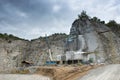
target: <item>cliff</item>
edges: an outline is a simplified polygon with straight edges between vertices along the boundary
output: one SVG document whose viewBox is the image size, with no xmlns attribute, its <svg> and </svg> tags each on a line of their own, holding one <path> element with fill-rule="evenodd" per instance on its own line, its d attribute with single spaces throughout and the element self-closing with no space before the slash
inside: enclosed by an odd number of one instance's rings
<svg viewBox="0 0 120 80">
<path fill-rule="evenodd" d="M 52 54 L 54 58 L 54 60 L 57 60 L 56 56 L 60 54 L 64 54 L 66 50 L 67 51 L 76 51 L 85 52 L 93 55 L 89 55 L 92 56 L 94 60 L 94 62 L 116 63 L 119 63 L 120 61 L 120 38 L 117 33 L 118 32 L 113 31 L 112 28 L 107 27 L 104 22 L 101 22 L 101 21 L 94 18 L 91 18 L 87 16 L 85 12 L 83 12 L 80 16 L 79 14 L 79 18 L 74 21 L 70 30 L 70 35 L 62 34 L 55 34 L 48 36 L 47 35 L 48 42 L 48 44 L 47 45 L 46 41 L 46 37 L 40 37 L 40 38 L 29 41 L 27 40 L 21 39 L 12 35 L 6 35 L 0 34 L 0 71 L 9 70 L 14 68 L 23 66 L 22 61 L 27 61 L 31 63 L 34 63 L 32 64 L 37 66 L 41 65 L 44 65 L 45 61 L 48 60 L 49 60 L 48 53 L 48 45 L 49 44 L 50 47 L 52 51 Z M 67 43 L 70 42 L 69 44 Z M 66 42 L 67 41 L 69 42 Z"/>
<path fill-rule="evenodd" d="M 40 65 L 44 65 L 45 61 L 48 60 L 49 60 L 48 53 L 48 46 L 46 42 L 46 38 L 46 37 L 41 37 L 40 38 L 29 41 L 27 40 L 21 39 L 12 35 L 13 36 L 5 34 L 0 34 L 1 35 L 0 38 L 0 72 L 5 71 L 7 71 L 18 67 L 22 67 L 23 66 L 22 61 L 27 61 L 31 63 L 34 63 L 32 64 L 37 66 Z M 48 36 L 47 35 L 47 39 L 49 39 L 49 44 L 53 54 L 53 57 L 56 57 L 56 55 L 63 53 L 64 49 L 64 41 L 67 36 L 66 34 L 56 34 L 58 33 L 55 34 Z"/>
<path fill-rule="evenodd" d="M 14 68 L 17 67 L 21 66 L 21 61 L 23 60 L 24 56 L 25 53 L 26 55 L 26 49 L 28 45 L 28 41 L 20 40 L 16 40 L 10 39 L 4 40 L 3 38 L 1 39 L 0 37 L 0 71 L 9 70 Z"/>
<path fill-rule="evenodd" d="M 94 19 L 87 16 L 85 12 L 82 12 L 78 19 L 76 19 L 73 23 L 70 31 L 70 35 L 73 36 L 70 38 L 75 37 L 76 37 L 70 45 L 70 49 L 74 51 L 78 51 L 85 52 L 95 55 L 91 58 L 93 58 L 95 62 L 99 62 L 114 63 L 119 63 L 120 59 L 119 56 L 120 58 L 120 40 L 119 36 L 115 33 L 114 32 L 111 28 L 108 27 L 103 23 L 99 20 L 94 20 Z M 76 46 L 71 46 L 71 45 L 75 45 Z"/>
</svg>

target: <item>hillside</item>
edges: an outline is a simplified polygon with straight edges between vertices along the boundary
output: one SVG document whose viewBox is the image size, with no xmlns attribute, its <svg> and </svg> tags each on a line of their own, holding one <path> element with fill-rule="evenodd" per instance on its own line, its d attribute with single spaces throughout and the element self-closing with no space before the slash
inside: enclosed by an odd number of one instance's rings
<svg viewBox="0 0 120 80">
<path fill-rule="evenodd" d="M 23 66 L 21 62 L 25 60 L 29 61 L 34 63 L 34 65 L 43 65 L 47 58 L 49 57 L 47 57 L 48 55 L 48 51 L 47 53 L 48 47 L 46 41 L 46 37 L 39 37 L 41 38 L 35 39 L 30 41 L 22 39 L 12 35 L 4 34 L 0 34 L 0 59 L 1 57 L 0 62 L 1 62 L 0 65 L 0 71 L 8 70 L 14 68 Z M 47 37 L 49 39 L 49 43 L 52 49 L 52 52 L 55 53 L 60 54 L 63 49 L 64 45 L 64 41 L 67 36 L 66 34 L 58 33 L 48 36 Z"/>
<path fill-rule="evenodd" d="M 48 53 L 48 46 L 52 51 L 52 55 L 55 61 L 57 61 L 57 55 L 63 55 L 67 54 L 64 52 L 69 51 L 81 51 L 85 52 L 90 53 L 89 57 L 93 59 L 95 63 L 101 62 L 108 63 L 119 63 L 120 61 L 119 54 L 120 56 L 120 40 L 119 33 L 120 31 L 119 24 L 115 22 L 114 23 L 112 22 L 106 23 L 95 17 L 91 18 L 84 12 L 83 11 L 73 23 L 70 30 L 70 34 L 68 35 L 67 35 L 63 33 L 56 33 L 49 36 L 41 37 L 34 39 L 30 41 L 11 35 L 5 34 L 0 34 L 0 63 L 0 71 L 8 70 L 14 68 L 23 66 L 22 61 L 27 61 L 31 63 L 36 66 L 43 65 L 44 65 L 47 60 L 49 60 Z"/>
</svg>

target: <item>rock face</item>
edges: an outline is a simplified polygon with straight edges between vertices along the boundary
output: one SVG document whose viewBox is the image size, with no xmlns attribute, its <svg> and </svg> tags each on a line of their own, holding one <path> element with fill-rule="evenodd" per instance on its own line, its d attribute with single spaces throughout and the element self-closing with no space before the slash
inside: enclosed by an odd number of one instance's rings
<svg viewBox="0 0 120 80">
<path fill-rule="evenodd" d="M 5 71 L 7 71 L 15 68 L 24 66 L 24 63 L 23 65 L 22 61 L 26 61 L 30 63 L 34 63 L 32 64 L 37 66 L 41 65 L 44 65 L 47 59 L 48 60 L 49 60 L 48 51 L 48 46 L 46 42 L 46 39 L 45 38 L 32 40 L 33 41 L 22 40 L 6 39 L 8 40 L 1 38 L 0 39 L 0 72 Z M 63 54 L 64 52 L 64 40 L 66 37 L 66 35 L 64 34 L 54 34 L 56 35 L 48 36 L 49 40 L 50 47 L 52 51 L 53 56 L 51 57 L 54 57 L 54 60 L 57 60 L 56 57 L 58 54 Z"/>
<path fill-rule="evenodd" d="M 35 66 L 36 64 L 37 66 L 40 65 L 44 65 L 46 61 L 46 60 L 50 60 L 48 52 L 48 44 L 49 44 L 52 54 L 52 56 L 54 61 L 57 61 L 57 55 L 65 53 L 64 52 L 64 41 L 66 37 L 66 35 L 64 34 L 55 34 L 53 35 L 48 37 L 48 43 L 47 45 L 46 38 L 40 39 L 36 39 L 31 41 L 29 44 L 28 51 L 27 49 L 25 60 L 28 61 L 33 62 Z"/>
<path fill-rule="evenodd" d="M 9 42 L 10 41 L 6 40 L 0 39 L 0 71 L 2 71 L 12 69 L 16 67 L 22 66 L 21 65 L 21 61 L 23 60 L 26 49 L 27 45 L 27 41 L 17 40 L 13 40 Z"/>
<path fill-rule="evenodd" d="M 114 34 L 111 29 L 106 26 L 104 26 L 106 25 L 99 22 L 93 21 L 86 16 L 88 15 L 82 14 L 81 13 L 81 17 L 73 22 L 70 32 L 71 38 L 74 37 L 76 37 L 70 45 L 74 45 L 73 44 L 76 46 L 70 46 L 70 47 L 73 51 L 77 50 L 75 51 L 80 51 L 94 54 L 94 58 L 93 56 L 95 62 L 100 62 L 115 63 L 119 63 L 120 61 L 120 41 L 119 37 Z"/>
<path fill-rule="evenodd" d="M 98 62 L 115 63 L 119 63 L 120 61 L 120 38 L 109 28 L 103 24 L 99 22 L 91 20 L 86 14 L 81 14 L 81 16 L 73 22 L 72 26 L 70 30 L 70 33 L 69 38 L 67 35 L 63 34 L 55 34 L 51 36 L 48 37 L 49 41 L 49 45 L 52 51 L 52 54 L 56 62 L 58 58 L 55 56 L 59 55 L 58 56 L 65 53 L 64 51 L 73 51 L 86 52 L 92 55 L 88 55 L 94 59 L 94 62 Z M 9 70 L 14 68 L 23 66 L 22 61 L 27 61 L 31 63 L 33 63 L 33 65 L 44 65 L 45 61 L 48 60 L 49 60 L 48 51 L 48 46 L 45 38 L 39 38 L 31 41 L 21 40 L 22 39 L 15 40 L 9 39 L 5 40 L 1 38 L 0 39 L 0 71 Z M 70 43 L 66 43 L 66 39 L 68 42 Z"/>
</svg>

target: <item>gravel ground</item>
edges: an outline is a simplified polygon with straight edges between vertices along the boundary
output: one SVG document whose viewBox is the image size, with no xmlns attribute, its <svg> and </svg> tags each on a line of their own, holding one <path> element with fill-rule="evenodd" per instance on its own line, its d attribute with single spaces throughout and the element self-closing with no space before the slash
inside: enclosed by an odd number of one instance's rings
<svg viewBox="0 0 120 80">
<path fill-rule="evenodd" d="M 0 80 L 50 80 L 50 78 L 38 75 L 29 75 L 15 74 L 0 74 Z"/>
<path fill-rule="evenodd" d="M 88 73 L 88 74 L 84 76 L 80 79 L 76 79 L 79 80 L 120 80 L 120 64 L 111 64 L 113 65 L 109 65 L 102 67 L 100 67 L 96 69 L 92 70 L 89 72 Z"/>
</svg>

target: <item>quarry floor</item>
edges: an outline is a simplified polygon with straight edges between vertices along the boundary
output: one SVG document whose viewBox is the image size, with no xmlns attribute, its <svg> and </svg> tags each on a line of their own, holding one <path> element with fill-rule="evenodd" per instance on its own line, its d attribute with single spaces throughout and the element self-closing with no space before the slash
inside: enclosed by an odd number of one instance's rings
<svg viewBox="0 0 120 80">
<path fill-rule="evenodd" d="M 0 74 L 0 80 L 120 80 L 120 64 L 112 64 L 110 65 L 96 65 L 92 66 L 88 65 L 76 66 L 75 65 L 73 66 L 70 65 L 66 66 L 51 66 L 37 67 L 36 70 L 34 70 L 32 69 L 35 68 L 34 69 L 36 68 L 35 67 L 27 69 L 29 70 L 33 70 L 34 72 L 35 73 L 28 72 L 30 71 L 25 70 L 25 72 L 27 72 L 27 74 L 25 73 L 26 74 L 19 74 L 18 70 L 17 73 L 11 74 Z M 22 72 L 23 73 L 24 71 L 23 72 Z"/>
<path fill-rule="evenodd" d="M 39 67 L 41 66 L 36 66 L 30 67 L 24 70 L 19 70 L 21 71 L 17 70 L 14 70 L 10 73 L 12 74 L 0 74 L 0 80 L 76 80 L 85 75 L 89 70 L 94 69 L 98 67 L 98 65 L 95 66 L 85 65 L 80 66 L 82 65 L 77 66 L 79 65 L 63 65 L 61 66 L 43 66 Z"/>
<path fill-rule="evenodd" d="M 74 66 L 68 65 L 70 66 L 62 66 L 56 67 L 52 66 L 50 67 L 42 67 L 38 68 L 36 73 L 42 75 L 51 77 L 53 80 L 75 80 L 86 74 L 88 71 L 97 67 L 99 66 L 82 65 L 84 66 Z"/>
<path fill-rule="evenodd" d="M 25 75 L 21 74 L 0 74 L 0 80 L 50 80 L 50 78 L 48 77 L 37 75 L 23 74 Z"/>
<path fill-rule="evenodd" d="M 76 79 L 79 80 L 120 80 L 120 64 L 111 64 L 113 65 L 109 65 L 97 68 L 97 69 L 92 70 L 87 73 L 87 75 L 86 75 L 80 79 Z"/>
</svg>

